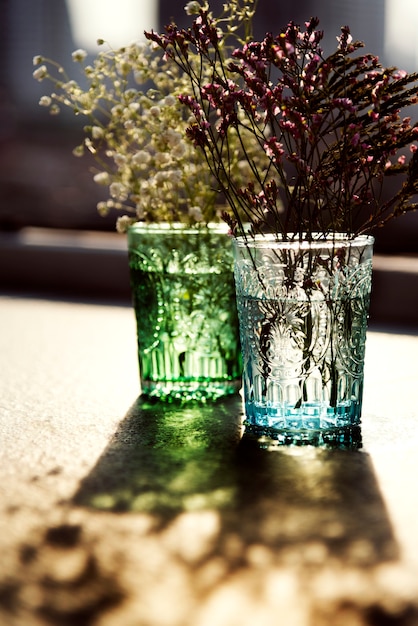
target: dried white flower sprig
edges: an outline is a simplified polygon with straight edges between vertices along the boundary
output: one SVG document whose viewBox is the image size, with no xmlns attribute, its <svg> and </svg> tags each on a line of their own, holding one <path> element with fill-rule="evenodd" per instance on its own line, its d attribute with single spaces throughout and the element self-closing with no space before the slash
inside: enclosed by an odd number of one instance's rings
<svg viewBox="0 0 418 626">
<path fill-rule="evenodd" d="M 216 180 L 211 173 L 205 156 L 195 148 L 187 136 L 186 130 L 192 122 L 192 113 L 179 99 L 180 94 L 187 93 L 190 88 L 189 78 L 171 60 L 163 58 L 160 48 L 150 41 L 127 45 L 117 50 L 101 49 L 90 63 L 86 51 L 80 49 L 73 52 L 72 59 L 82 69 L 79 82 L 70 78 L 61 65 L 40 55 L 34 57 L 34 78 L 39 81 L 52 81 L 55 91 L 41 97 L 39 104 L 48 108 L 51 114 L 58 115 L 62 106 L 70 108 L 76 116 L 85 116 L 89 122 L 84 127 L 84 140 L 74 150 L 75 156 L 83 156 L 86 150 L 93 154 L 98 167 L 93 173 L 95 183 L 109 187 L 109 199 L 98 203 L 98 210 L 103 216 L 115 208 L 123 214 L 117 219 L 117 230 L 124 231 L 134 221 L 161 222 L 182 222 L 192 226 L 220 220 L 224 200 Z M 251 139 L 251 145 L 245 146 L 246 158 L 238 137 L 231 142 L 230 165 L 236 177 L 244 183 L 250 173 L 247 156 L 252 154 L 257 161 L 258 145 Z M 233 33 L 248 16 L 248 8 L 244 11 L 239 8 L 239 0 L 234 0 L 228 13 L 221 15 L 219 22 L 235 42 L 222 50 L 224 61 L 239 39 Z M 199 2 L 189 2 L 184 9 L 190 14 L 201 11 Z M 99 46 L 105 46 L 104 40 L 98 40 Z"/>
<path fill-rule="evenodd" d="M 87 148 L 95 158 L 99 168 L 93 173 L 95 182 L 109 188 L 109 199 L 98 204 L 99 213 L 106 214 L 115 208 L 124 214 L 117 220 L 117 230 L 125 230 L 131 222 L 141 220 L 153 221 L 207 222 L 216 219 L 217 210 L 216 201 L 218 196 L 205 161 L 186 138 L 185 130 L 190 122 L 188 112 L 179 102 L 177 96 L 185 87 L 181 74 L 172 67 L 168 68 L 148 44 L 138 43 L 116 50 L 100 51 L 91 65 L 86 63 L 87 53 L 82 50 L 75 51 L 72 56 L 74 61 L 81 65 L 84 78 L 83 83 L 70 79 L 61 65 L 40 56 L 34 58 L 36 80 L 50 79 L 54 84 L 56 91 L 40 99 L 40 105 L 48 107 L 52 115 L 60 112 L 60 104 L 71 108 L 75 115 L 84 115 L 90 123 L 84 127 L 85 135 L 82 143 L 74 149 L 75 156 L 82 156 Z M 54 77 L 49 67 L 57 69 Z"/>
</svg>

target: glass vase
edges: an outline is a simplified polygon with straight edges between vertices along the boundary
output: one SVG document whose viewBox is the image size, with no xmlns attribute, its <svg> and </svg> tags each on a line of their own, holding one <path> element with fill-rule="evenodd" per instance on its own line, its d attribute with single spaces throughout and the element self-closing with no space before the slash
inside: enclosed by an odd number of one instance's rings
<svg viewBox="0 0 418 626">
<path fill-rule="evenodd" d="M 128 245 L 131 285 L 137 324 L 138 353 L 142 395 L 167 400 L 214 400 L 222 396 L 237 392 L 241 386 L 242 365 L 233 273 L 233 257 L 231 240 L 224 225 L 212 225 L 208 227 L 192 229 L 179 224 L 145 225 L 138 222 L 128 230 Z"/>
<path fill-rule="evenodd" d="M 272 236 L 258 236 L 254 239 L 235 238 L 234 243 L 235 277 L 243 359 L 243 381 L 246 431 L 251 434 L 273 440 L 274 444 L 309 443 L 314 444 L 348 442 L 359 437 L 362 403 L 365 345 L 371 285 L 373 238 L 364 235 L 351 240 L 341 234 L 328 240 L 315 237 L 313 241 L 278 241 Z"/>
</svg>

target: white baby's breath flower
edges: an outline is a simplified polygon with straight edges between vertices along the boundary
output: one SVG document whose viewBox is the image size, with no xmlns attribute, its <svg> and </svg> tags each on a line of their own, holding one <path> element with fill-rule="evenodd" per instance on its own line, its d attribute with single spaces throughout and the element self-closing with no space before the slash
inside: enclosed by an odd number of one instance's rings
<svg viewBox="0 0 418 626">
<path fill-rule="evenodd" d="M 101 201 L 97 203 L 97 210 L 99 214 L 103 217 L 107 216 L 109 213 L 109 207 L 107 202 L 105 201 Z"/>
<path fill-rule="evenodd" d="M 150 107 L 149 111 L 151 115 L 155 117 L 159 117 L 161 114 L 161 110 L 159 106 L 155 105 L 151 107 Z"/>
<path fill-rule="evenodd" d="M 78 146 L 77 146 L 73 149 L 72 153 L 75 157 L 79 157 L 78 158 L 83 156 L 85 152 L 84 147 L 84 145 L 80 145 Z"/>
<path fill-rule="evenodd" d="M 122 114 L 123 119 L 131 119 L 135 112 L 130 109 L 130 107 L 124 107 Z"/>
<path fill-rule="evenodd" d="M 109 190 L 111 197 L 118 201 L 123 202 L 127 200 L 128 198 L 129 193 L 127 187 L 123 184 L 119 182 L 114 182 L 110 184 Z"/>
<path fill-rule="evenodd" d="M 161 85 L 167 84 L 167 73 L 158 72 L 154 77 L 156 82 Z"/>
<path fill-rule="evenodd" d="M 160 167 L 166 165 L 170 162 L 170 155 L 165 152 L 157 152 L 154 157 L 157 167 Z"/>
<path fill-rule="evenodd" d="M 125 166 L 127 162 L 127 158 L 125 155 L 118 153 L 117 153 L 113 156 L 115 164 L 119 167 L 117 168 L 121 168 Z"/>
<path fill-rule="evenodd" d="M 157 186 L 161 185 L 162 184 L 166 181 L 167 177 L 167 173 L 164 171 L 159 170 L 161 171 L 156 172 L 155 176 L 150 181 L 152 185 Z"/>
<path fill-rule="evenodd" d="M 133 155 L 131 160 L 133 164 L 138 166 L 143 165 L 145 165 L 149 163 L 151 159 L 151 155 L 147 151 L 143 150 L 139 150 Z"/>
<path fill-rule="evenodd" d="M 185 143 L 181 141 L 172 148 L 172 153 L 174 158 L 177 159 L 181 159 L 186 153 L 186 147 Z"/>
<path fill-rule="evenodd" d="M 87 51 L 83 49 L 76 49 L 72 54 L 72 58 L 74 62 L 83 62 L 84 60 L 87 56 Z"/>
<path fill-rule="evenodd" d="M 49 113 L 52 115 L 58 115 L 60 112 L 60 108 L 57 103 L 56 105 L 55 103 L 50 106 Z"/>
<path fill-rule="evenodd" d="M 146 213 L 142 205 L 141 204 L 137 204 L 136 207 L 136 215 L 138 220 L 144 220 L 146 216 Z"/>
<path fill-rule="evenodd" d="M 42 56 L 40 55 L 35 55 L 33 58 L 33 65 L 35 66 L 40 65 L 43 61 L 44 60 Z"/>
<path fill-rule="evenodd" d="M 95 125 L 93 126 L 92 127 L 92 132 L 91 130 L 92 136 L 92 138 L 96 140 L 101 139 L 104 135 L 104 130 L 102 127 Z"/>
<path fill-rule="evenodd" d="M 141 179 L 140 182 L 140 192 L 141 196 L 144 195 L 146 195 L 150 188 L 150 180 L 146 179 Z"/>
<path fill-rule="evenodd" d="M 118 73 L 122 75 L 123 76 L 127 75 L 131 70 L 132 68 L 131 64 L 128 59 L 124 59 L 119 65 L 118 63 L 117 69 Z"/>
<path fill-rule="evenodd" d="M 116 228 L 117 232 L 122 233 L 126 233 L 129 227 L 133 222 L 132 217 L 131 219 L 128 215 L 119 216 L 116 222 Z"/>
<path fill-rule="evenodd" d="M 189 207 L 188 213 L 190 217 L 191 217 L 198 222 L 202 221 L 204 219 L 202 211 L 199 206 L 191 206 L 193 207 Z"/>
<path fill-rule="evenodd" d="M 176 98 L 175 97 L 171 95 L 167 95 L 162 101 L 163 105 L 168 106 L 173 106 L 178 102 Z"/>
<path fill-rule="evenodd" d="M 183 140 L 183 135 L 177 131 L 176 131 L 171 128 L 170 128 L 163 134 L 163 138 L 167 143 L 170 147 L 178 146 L 176 145 Z"/>
<path fill-rule="evenodd" d="M 34 70 L 33 74 L 33 78 L 40 82 L 48 75 L 48 71 L 46 66 L 42 65 L 35 70 Z"/>
<path fill-rule="evenodd" d="M 40 98 L 39 103 L 40 106 L 48 107 L 51 105 L 52 101 L 51 97 L 45 95 Z"/>
<path fill-rule="evenodd" d="M 123 107 L 119 104 L 112 107 L 110 112 L 112 116 L 116 118 L 123 115 L 124 107 Z"/>
<path fill-rule="evenodd" d="M 171 183 L 176 184 L 180 183 L 182 179 L 182 174 L 181 170 L 177 169 L 173 170 L 169 170 L 167 174 L 167 178 Z"/>
<path fill-rule="evenodd" d="M 129 119 L 123 122 L 123 124 L 125 129 L 127 130 L 131 130 L 135 129 L 136 125 L 134 120 L 130 119 Z"/>
<path fill-rule="evenodd" d="M 62 84 L 61 88 L 68 93 L 73 93 L 76 95 L 84 94 L 83 93 L 78 84 L 75 80 L 70 80 Z"/>
</svg>

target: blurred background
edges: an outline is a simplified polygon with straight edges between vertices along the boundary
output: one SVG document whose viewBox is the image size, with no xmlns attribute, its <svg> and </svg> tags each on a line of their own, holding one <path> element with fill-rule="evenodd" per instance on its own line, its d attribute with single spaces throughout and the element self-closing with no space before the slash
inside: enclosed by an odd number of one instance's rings
<svg viewBox="0 0 418 626">
<path fill-rule="evenodd" d="M 0 0 L 0 46 L 2 62 L 0 66 L 0 237 L 0 286 L 18 280 L 18 275 L 4 265 L 11 262 L 4 249 L 12 245 L 10 237 L 34 227 L 53 232 L 57 229 L 100 234 L 114 232 L 114 215 L 104 219 L 96 213 L 96 202 L 106 196 L 106 190 L 93 183 L 89 160 L 74 158 L 71 150 L 81 142 L 83 121 L 69 114 L 52 117 L 45 108 L 38 106 L 39 97 L 48 92 L 48 86 L 33 79 L 33 56 L 39 54 L 57 60 L 76 75 L 78 67 L 71 61 L 71 51 L 82 47 L 92 54 L 97 53 L 96 39 L 103 38 L 115 47 L 141 39 L 144 29 L 160 28 L 173 18 L 181 26 L 186 21 L 183 7 L 187 0 Z M 418 68 L 418 0 L 266 0 L 259 0 L 254 34 L 261 38 L 266 31 L 279 31 L 290 19 L 302 23 L 315 14 L 326 34 L 324 50 L 335 48 L 335 39 L 342 25 L 349 25 L 354 38 L 366 41 L 366 51 L 378 54 L 385 65 L 395 65 L 411 72 Z M 376 234 L 376 251 L 389 255 L 418 253 L 418 212 L 402 218 Z M 222 0 L 212 0 L 211 5 L 215 11 L 222 5 Z"/>
</svg>

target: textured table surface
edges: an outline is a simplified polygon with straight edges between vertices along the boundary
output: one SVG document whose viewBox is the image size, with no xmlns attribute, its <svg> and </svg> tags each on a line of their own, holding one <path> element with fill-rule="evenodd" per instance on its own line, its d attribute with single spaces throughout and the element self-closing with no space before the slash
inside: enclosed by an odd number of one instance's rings
<svg viewBox="0 0 418 626">
<path fill-rule="evenodd" d="M 140 402 L 133 311 L 128 307 L 2 296 L 0 300 L 0 622 L 1 626 L 261 626 L 292 625 L 337 626 L 418 624 L 418 401 L 418 335 L 370 330 L 367 341 L 362 449 L 356 451 L 292 448 L 266 452 L 242 437 L 240 397 L 210 406 L 181 408 Z"/>
</svg>

